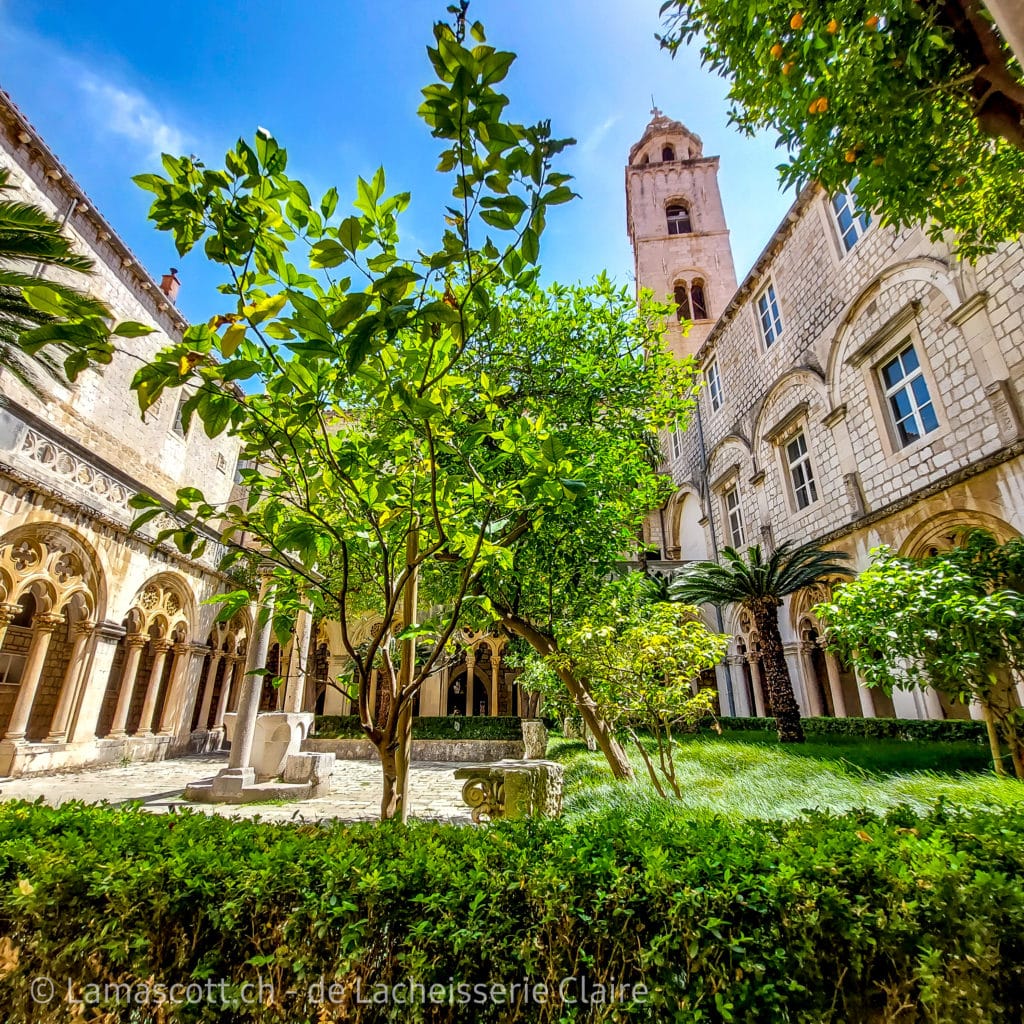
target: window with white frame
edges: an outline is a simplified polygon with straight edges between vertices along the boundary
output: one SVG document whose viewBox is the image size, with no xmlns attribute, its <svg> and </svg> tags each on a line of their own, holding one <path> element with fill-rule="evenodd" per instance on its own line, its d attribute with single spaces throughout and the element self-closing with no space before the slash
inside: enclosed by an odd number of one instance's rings
<svg viewBox="0 0 1024 1024">
<path fill-rule="evenodd" d="M 847 189 L 833 197 L 832 202 L 833 211 L 845 251 L 850 252 L 871 224 L 871 219 L 869 214 L 859 208 L 855 190 L 856 186 L 856 178 Z"/>
<path fill-rule="evenodd" d="M 730 544 L 733 548 L 740 548 L 745 542 L 745 536 L 743 516 L 739 493 L 737 485 L 733 485 L 725 493 L 723 498 Z"/>
<path fill-rule="evenodd" d="M 786 443 L 785 448 L 794 502 L 798 510 L 803 510 L 816 501 L 818 496 L 805 434 L 801 429 Z"/>
<path fill-rule="evenodd" d="M 895 438 L 900 447 L 906 447 L 938 428 L 938 419 L 929 391 L 926 379 L 913 343 L 909 343 L 894 357 L 881 365 L 880 373 L 886 401 L 891 415 Z"/>
<path fill-rule="evenodd" d="M 679 430 L 673 430 L 671 433 L 671 437 L 672 453 L 675 458 L 679 458 L 681 454 L 681 438 Z"/>
<path fill-rule="evenodd" d="M 783 326 L 773 283 L 769 283 L 759 294 L 756 300 L 756 305 L 762 336 L 767 348 L 772 346 L 783 333 Z"/>
<path fill-rule="evenodd" d="M 722 387 L 720 374 L 716 358 L 710 362 L 705 370 L 705 379 L 712 411 L 717 411 L 721 408 L 723 401 Z"/>
</svg>

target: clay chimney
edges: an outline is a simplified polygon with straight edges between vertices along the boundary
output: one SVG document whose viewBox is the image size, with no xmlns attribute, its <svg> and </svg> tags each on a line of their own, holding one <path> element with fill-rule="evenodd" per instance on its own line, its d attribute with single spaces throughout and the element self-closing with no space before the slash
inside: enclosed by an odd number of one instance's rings
<svg viewBox="0 0 1024 1024">
<path fill-rule="evenodd" d="M 168 274 L 163 275 L 160 285 L 160 289 L 171 302 L 174 302 L 180 290 L 181 283 L 177 276 L 177 268 L 171 268 Z"/>
</svg>

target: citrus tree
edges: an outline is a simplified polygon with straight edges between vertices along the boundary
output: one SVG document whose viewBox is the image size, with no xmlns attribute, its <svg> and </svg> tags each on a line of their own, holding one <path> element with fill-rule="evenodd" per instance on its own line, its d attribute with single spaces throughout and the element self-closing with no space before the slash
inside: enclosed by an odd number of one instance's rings
<svg viewBox="0 0 1024 1024">
<path fill-rule="evenodd" d="M 717 689 L 698 687 L 701 673 L 719 663 L 726 650 L 729 637 L 709 631 L 694 607 L 650 601 L 649 584 L 642 574 L 634 573 L 607 586 L 586 615 L 564 624 L 560 632 L 558 650 L 544 658 L 537 658 L 527 671 L 526 680 L 554 697 L 565 690 L 561 677 L 566 672 L 585 681 L 602 718 L 612 730 L 629 735 L 643 760 L 652 783 L 660 796 L 683 796 L 674 761 L 678 730 L 695 727 L 701 720 L 713 718 L 717 709 Z M 647 736 L 654 739 L 654 752 L 648 749 Z"/>
<path fill-rule="evenodd" d="M 648 398 L 640 415 L 629 412 L 643 390 L 675 380 L 669 357 L 656 353 L 659 328 L 605 280 L 589 288 L 537 289 L 539 242 L 549 210 L 574 196 L 554 162 L 568 142 L 553 138 L 547 124 L 524 126 L 505 117 L 507 98 L 497 89 L 515 57 L 486 44 L 482 26 L 468 24 L 461 4 L 452 24 L 437 24 L 429 55 L 438 79 L 425 89 L 421 115 L 443 146 L 438 169 L 452 177 L 452 199 L 436 250 L 401 252 L 398 222 L 411 197 L 388 193 L 384 171 L 356 184 L 353 212 L 341 212 L 337 189 L 317 198 L 287 172 L 287 153 L 269 134 L 236 145 L 217 169 L 190 158 L 164 158 L 165 173 L 136 179 L 155 196 L 150 216 L 185 252 L 197 245 L 224 271 L 225 310 L 140 370 L 134 383 L 144 410 L 167 388 L 189 387 L 183 419 L 199 418 L 210 437 L 228 430 L 240 439 L 245 500 L 213 506 L 197 488 L 183 488 L 171 509 L 153 496 L 139 495 L 137 524 L 165 513 L 177 520 L 160 533 L 194 556 L 202 544 L 196 522 L 214 527 L 226 549 L 225 568 L 256 551 L 274 567 L 275 625 L 284 637 L 299 608 L 340 622 L 363 729 L 380 754 L 383 771 L 381 817 L 404 817 L 408 809 L 408 757 L 413 701 L 422 684 L 450 658 L 457 624 L 495 619 L 485 580 L 514 570 L 517 549 L 553 518 L 569 521 L 616 492 L 610 475 L 628 449 L 617 445 L 614 417 L 634 417 L 656 431 L 677 401 Z M 379 622 L 368 639 L 355 629 L 366 612 Z M 241 589 L 225 602 L 224 617 L 251 598 Z M 376 673 L 378 700 L 370 702 L 372 674 Z"/>
<path fill-rule="evenodd" d="M 666 23 L 662 43 L 671 51 L 699 39 L 703 61 L 730 82 L 731 119 L 745 134 L 771 129 L 790 157 L 779 169 L 784 185 L 817 180 L 832 194 L 854 184 L 860 203 L 894 225 L 927 224 L 934 239 L 949 229 L 956 233 L 962 253 L 970 258 L 1020 234 L 1024 227 L 1024 192 L 1018 187 L 1024 170 L 1024 77 L 1021 68 L 980 0 L 668 0 L 661 9 Z"/>
<path fill-rule="evenodd" d="M 1001 744 L 1007 747 L 1017 778 L 1024 778 L 1024 714 L 1014 686 L 1024 677 L 1024 542 L 1019 539 L 1001 545 L 989 534 L 975 530 L 957 548 L 920 559 L 899 557 L 886 547 L 875 550 L 871 566 L 853 580 L 837 587 L 832 600 L 815 609 L 826 628 L 830 647 L 854 664 L 865 684 L 891 692 L 894 687 L 934 687 L 960 703 L 978 701 L 984 713 L 996 772 L 1004 774 Z"/>
<path fill-rule="evenodd" d="M 138 496 L 139 523 L 169 511 L 177 521 L 160 533 L 194 556 L 204 544 L 194 524 L 212 524 L 226 547 L 225 568 L 254 548 L 274 567 L 276 627 L 286 634 L 290 617 L 300 606 L 340 621 L 344 646 L 355 668 L 361 725 L 380 753 L 383 768 L 382 817 L 406 816 L 411 705 L 418 689 L 444 656 L 467 598 L 485 565 L 507 560 L 524 511 L 572 501 L 573 462 L 551 451 L 546 424 L 502 403 L 501 391 L 466 355 L 479 338 L 500 328 L 505 297 L 534 291 L 540 240 L 548 209 L 573 198 L 567 179 L 552 164 L 569 141 L 553 138 L 548 124 L 522 125 L 505 117 L 508 98 L 498 90 L 515 56 L 486 44 L 482 25 L 467 23 L 464 4 L 454 9 L 454 24 L 437 23 L 429 54 L 437 79 L 425 89 L 420 114 L 442 145 L 439 169 L 452 178 L 452 196 L 437 249 L 400 253 L 399 218 L 411 200 L 407 193 L 388 194 L 384 171 L 357 181 L 352 211 L 341 211 L 336 188 L 317 198 L 287 172 L 287 152 L 266 131 L 228 151 L 222 168 L 188 157 L 164 157 L 165 175 L 141 175 L 136 181 L 155 196 L 149 216 L 185 253 L 198 245 L 223 271 L 224 310 L 140 370 L 133 383 L 144 411 L 167 389 L 189 386 L 182 419 L 197 417 L 210 437 L 229 430 L 240 439 L 244 501 L 215 506 L 196 488 L 183 488 L 170 510 L 154 496 Z M 448 601 L 436 622 L 417 622 L 417 591 L 425 566 L 447 577 Z M 353 640 L 353 626 L 365 610 L 380 615 L 380 626 L 366 644 Z M 370 706 L 370 677 L 377 670 L 382 698 Z M 251 597 L 240 590 L 225 604 L 224 616 Z"/>
</svg>

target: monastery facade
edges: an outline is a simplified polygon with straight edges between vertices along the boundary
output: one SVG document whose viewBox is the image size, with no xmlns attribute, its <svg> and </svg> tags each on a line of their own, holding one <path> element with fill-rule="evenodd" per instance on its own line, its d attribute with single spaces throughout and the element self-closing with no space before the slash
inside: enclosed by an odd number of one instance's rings
<svg viewBox="0 0 1024 1024">
<path fill-rule="evenodd" d="M 1024 533 L 1024 245 L 1018 240 L 971 265 L 918 229 L 892 230 L 859 210 L 851 192 L 831 198 L 815 183 L 805 187 L 738 288 L 717 181 L 717 160 L 704 157 L 699 137 L 657 112 L 631 153 L 626 173 L 628 231 L 635 252 L 637 284 L 675 302 L 678 317 L 667 329 L 672 351 L 696 359 L 703 385 L 689 428 L 662 436 L 663 458 L 677 490 L 666 505 L 649 516 L 645 529 L 652 570 L 668 574 L 686 561 L 717 557 L 722 548 L 812 542 L 848 552 L 855 570 L 868 566 L 872 549 L 883 544 L 904 555 L 920 556 L 952 545 L 963 528 L 984 527 L 1003 541 Z M 813 606 L 828 595 L 821 587 L 786 600 L 779 619 L 797 699 L 805 715 L 929 718 L 966 717 L 973 711 L 932 692 L 897 691 L 891 698 L 860 685 L 853 671 L 823 650 Z M 746 613 L 734 608 L 708 621 L 733 636 L 727 661 L 717 672 L 723 712 L 764 715 L 757 636 Z M 694 327 L 685 335 L 678 321 L 692 320 Z"/>
</svg>

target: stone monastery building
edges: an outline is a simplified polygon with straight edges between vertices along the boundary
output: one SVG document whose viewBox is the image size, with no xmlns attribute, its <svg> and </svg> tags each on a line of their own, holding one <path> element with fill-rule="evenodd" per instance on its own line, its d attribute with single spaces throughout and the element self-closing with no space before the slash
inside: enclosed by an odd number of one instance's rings
<svg viewBox="0 0 1024 1024">
<path fill-rule="evenodd" d="M 861 567 L 880 542 L 915 555 L 951 543 L 958 528 L 980 524 L 1004 538 L 1024 532 L 1022 413 L 1024 366 L 1024 249 L 1018 242 L 970 267 L 917 231 L 894 232 L 872 224 L 847 194 L 831 200 L 813 185 L 804 190 L 747 278 L 737 287 L 715 158 L 704 158 L 699 137 L 657 112 L 630 155 L 626 176 L 628 222 L 640 285 L 674 298 L 681 319 L 694 320 L 688 335 L 670 326 L 672 349 L 699 359 L 705 381 L 698 418 L 685 434 L 663 437 L 666 466 L 678 488 L 670 502 L 649 518 L 645 539 L 655 551 L 651 567 L 666 572 L 685 560 L 712 557 L 724 546 L 814 539 L 851 551 Z M 238 695 L 254 624 L 251 609 L 220 625 L 209 599 L 239 585 L 216 569 L 222 551 L 213 536 L 201 558 L 187 558 L 153 540 L 159 520 L 132 534 L 129 498 L 141 488 L 169 499 L 185 484 L 201 487 L 212 502 L 228 501 L 236 491 L 237 446 L 229 436 L 210 441 L 196 422 L 185 432 L 180 417 L 181 394 L 168 393 L 142 421 L 129 385 L 140 361 L 179 337 L 186 323 L 173 304 L 179 284 L 172 273 L 157 281 L 144 269 L 5 93 L 0 92 L 0 160 L 25 199 L 54 216 L 97 266 L 89 287 L 120 318 L 149 323 L 157 333 L 133 341 L 100 373 L 88 369 L 70 388 L 43 379 L 39 396 L 0 370 L 0 777 L 218 747 Z M 784 628 L 799 700 L 806 714 L 938 717 L 967 714 L 930 694 L 897 693 L 892 701 L 859 686 L 851 671 L 822 652 L 811 607 L 822 595 L 806 594 L 785 609 Z M 265 664 L 286 686 L 264 685 L 262 707 L 349 713 L 350 700 L 329 684 L 347 666 L 337 623 L 305 623 L 284 650 L 272 644 Z M 416 708 L 423 715 L 518 714 L 523 705 L 514 672 L 504 665 L 501 637 L 466 633 L 461 658 L 427 682 Z M 725 624 L 735 641 L 718 677 L 724 712 L 763 714 L 756 636 L 743 616 L 728 612 Z"/>
<path fill-rule="evenodd" d="M 704 157 L 699 137 L 655 110 L 626 167 L 627 222 L 638 285 L 675 302 L 679 320 L 693 320 L 689 333 L 670 323 L 668 341 L 675 354 L 696 358 L 704 383 L 688 430 L 662 436 L 663 456 L 677 490 L 664 507 L 650 515 L 645 530 L 652 571 L 668 572 L 687 560 L 715 558 L 722 548 L 812 541 L 851 553 L 855 569 L 868 566 L 871 549 L 883 544 L 913 557 L 951 546 L 962 528 L 982 527 L 1004 540 L 1024 533 L 1024 246 L 1019 239 L 971 265 L 918 229 L 896 231 L 873 222 L 849 192 L 831 198 L 815 183 L 804 188 L 744 280 L 737 286 L 714 158 Z M 892 699 L 859 685 L 853 672 L 821 649 L 819 627 L 811 608 L 827 595 L 821 590 L 789 598 L 779 616 L 789 666 L 803 715 L 928 717 L 967 717 L 973 709 L 951 704 L 936 692 L 896 692 Z M 723 713 L 765 714 L 756 634 L 745 612 L 731 608 L 722 623 L 733 638 L 727 662 L 717 673 Z"/>
</svg>

